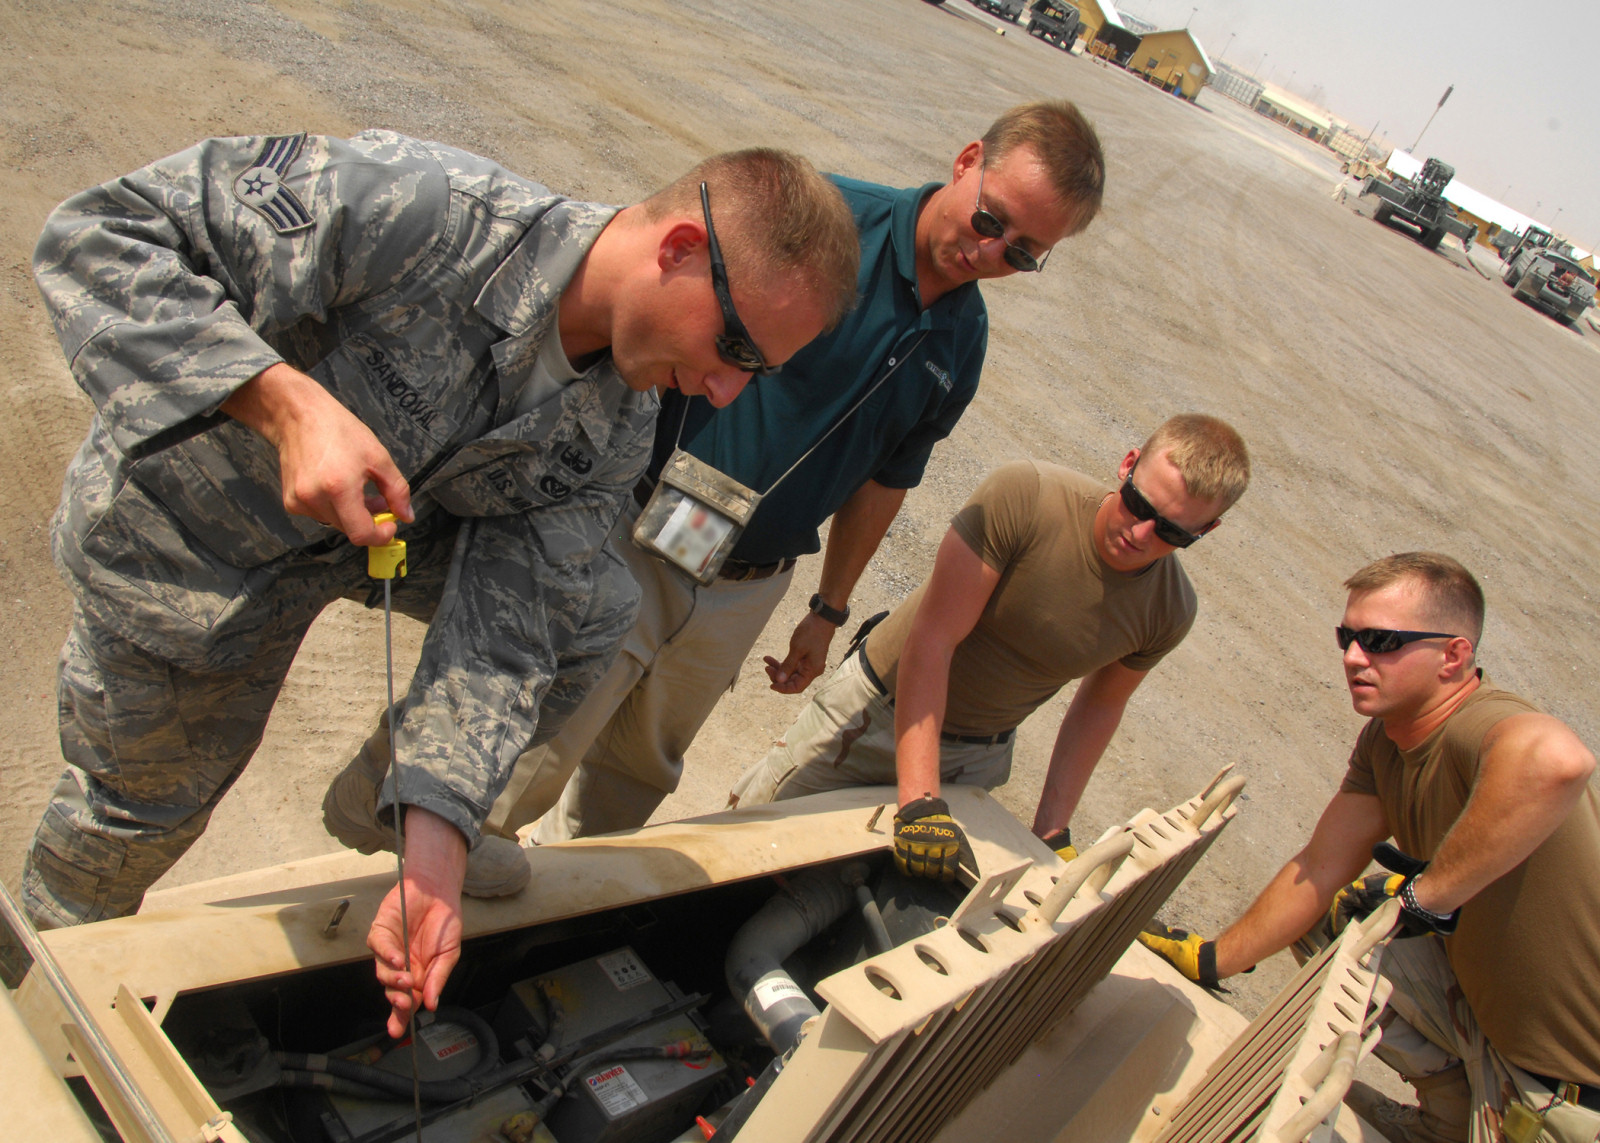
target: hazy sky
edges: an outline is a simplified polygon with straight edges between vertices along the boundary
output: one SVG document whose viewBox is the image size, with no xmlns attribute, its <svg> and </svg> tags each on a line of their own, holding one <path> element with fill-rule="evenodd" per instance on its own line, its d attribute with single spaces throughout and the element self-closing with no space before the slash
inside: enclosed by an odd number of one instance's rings
<svg viewBox="0 0 1600 1143">
<path fill-rule="evenodd" d="M 1320 87 L 1322 105 L 1364 131 L 1378 124 L 1379 133 L 1404 150 L 1413 144 L 1448 85 L 1456 88 L 1413 152 L 1419 159 L 1434 154 L 1455 166 L 1459 180 L 1557 229 L 1586 250 L 1600 247 L 1600 122 L 1596 112 L 1596 48 L 1600 46 L 1600 4 L 1593 0 L 1561 0 L 1523 5 L 1483 0 L 1313 3 L 1302 0 L 1127 0 L 1118 7 L 1161 27 L 1190 26 L 1210 54 L 1306 97 Z"/>
</svg>

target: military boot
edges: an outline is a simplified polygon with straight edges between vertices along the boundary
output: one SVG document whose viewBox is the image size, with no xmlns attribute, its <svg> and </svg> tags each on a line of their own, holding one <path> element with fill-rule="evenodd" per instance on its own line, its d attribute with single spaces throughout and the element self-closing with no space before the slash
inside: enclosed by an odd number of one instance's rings
<svg viewBox="0 0 1600 1143">
<path fill-rule="evenodd" d="M 1472 1094 L 1463 1067 L 1458 1065 L 1431 1076 L 1406 1079 L 1417 1089 L 1420 1106 L 1399 1103 L 1361 1081 L 1353 1081 L 1344 1102 L 1391 1143 L 1467 1143 Z"/>
<path fill-rule="evenodd" d="M 330 784 L 323 800 L 323 822 L 328 833 L 345 846 L 365 854 L 394 850 L 394 832 L 377 822 L 376 807 L 380 787 L 387 775 L 389 763 L 389 739 L 386 720 L 381 720 L 378 728 L 348 765 Z M 463 892 L 473 897 L 495 897 L 518 893 L 530 879 L 530 870 L 523 850 L 515 841 L 483 834 L 477 847 L 468 852 Z"/>
</svg>

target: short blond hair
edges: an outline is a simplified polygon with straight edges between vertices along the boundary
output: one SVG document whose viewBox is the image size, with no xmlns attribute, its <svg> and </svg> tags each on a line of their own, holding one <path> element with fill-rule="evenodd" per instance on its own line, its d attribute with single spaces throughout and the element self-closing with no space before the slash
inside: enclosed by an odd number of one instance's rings
<svg viewBox="0 0 1600 1143">
<path fill-rule="evenodd" d="M 1231 508 L 1248 488 L 1251 472 L 1250 458 L 1245 444 L 1237 431 L 1221 419 L 1203 414 L 1191 413 L 1174 416 L 1158 427 L 1145 443 L 1141 454 L 1154 455 L 1164 451 L 1183 478 L 1187 492 L 1198 500 L 1221 500 L 1221 512 Z"/>
<path fill-rule="evenodd" d="M 1067 236 L 1079 233 L 1088 226 L 1100 208 L 1104 191 L 1105 163 L 1101 145 L 1094 127 L 1073 103 L 1063 100 L 1050 100 L 1015 106 L 1004 113 L 991 125 L 982 138 L 986 161 L 997 164 L 1018 147 L 1029 147 L 1043 165 L 1062 205 L 1072 210 L 1074 222 Z"/>
<path fill-rule="evenodd" d="M 773 280 L 797 273 L 817 298 L 831 330 L 856 303 L 861 248 L 854 216 L 837 187 L 800 155 L 774 148 L 754 148 L 711 156 L 641 204 L 646 218 L 656 222 L 675 215 L 702 217 L 699 186 L 706 183 L 714 222 L 731 283 L 749 291 Z"/>
<path fill-rule="evenodd" d="M 1476 647 L 1481 636 L 1486 607 L 1483 591 L 1472 573 L 1452 557 L 1438 552 L 1414 551 L 1393 554 L 1368 564 L 1347 579 L 1344 585 L 1352 594 L 1363 594 L 1404 582 L 1415 583 L 1423 600 L 1430 625 L 1451 634 L 1466 637 Z"/>
</svg>

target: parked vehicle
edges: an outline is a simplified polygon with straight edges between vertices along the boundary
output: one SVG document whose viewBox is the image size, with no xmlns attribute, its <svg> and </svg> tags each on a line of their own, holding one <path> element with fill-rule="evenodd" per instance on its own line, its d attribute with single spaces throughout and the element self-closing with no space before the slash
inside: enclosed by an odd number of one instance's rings
<svg viewBox="0 0 1600 1143">
<path fill-rule="evenodd" d="M 1014 23 L 1019 23 L 1022 14 L 1026 6 L 1026 0 L 972 0 L 975 6 Z"/>
<path fill-rule="evenodd" d="M 1030 35 L 1034 35 L 1066 51 L 1070 51 L 1077 38 L 1079 29 L 1082 25 L 1078 9 L 1069 4 L 1062 3 L 1057 0 L 1034 0 L 1027 29 Z"/>
<path fill-rule="evenodd" d="M 1367 179 L 1360 192 L 1362 196 L 1377 195 L 1380 199 L 1373 216 L 1378 223 L 1402 222 L 1417 231 L 1416 239 L 1429 249 L 1436 249 L 1446 234 L 1453 232 L 1465 238 L 1465 228 L 1443 195 L 1444 187 L 1454 178 L 1454 168 L 1440 159 L 1429 157 L 1415 180 L 1395 176 L 1390 182 L 1376 176 Z"/>
<path fill-rule="evenodd" d="M 1515 297 L 1541 310 L 1564 324 L 1572 325 L 1595 300 L 1595 281 L 1570 256 L 1551 247 L 1526 246 L 1511 262 L 1504 275 L 1504 282 L 1513 288 Z"/>
</svg>

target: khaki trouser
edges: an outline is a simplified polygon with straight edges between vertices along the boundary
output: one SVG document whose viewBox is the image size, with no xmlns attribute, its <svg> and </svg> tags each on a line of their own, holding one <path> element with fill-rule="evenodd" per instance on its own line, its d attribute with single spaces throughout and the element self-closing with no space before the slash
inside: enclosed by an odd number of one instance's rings
<svg viewBox="0 0 1600 1143">
<path fill-rule="evenodd" d="M 684 754 L 723 694 L 732 687 L 750 651 L 792 581 L 792 571 L 742 583 L 723 579 L 705 587 L 633 544 L 630 531 L 641 509 L 631 501 L 613 532 L 608 546 L 622 556 L 642 592 L 639 616 L 610 669 L 551 741 L 523 754 L 488 819 L 487 831 L 513 838 L 521 827 L 542 817 L 534 838 L 541 844 L 642 826 L 681 779 Z"/>
<path fill-rule="evenodd" d="M 1503 1109 L 1515 1100 L 1544 1116 L 1543 1143 L 1594 1143 L 1600 1136 L 1600 1113 L 1561 1100 L 1544 1084 L 1505 1059 L 1486 1039 L 1459 987 L 1440 938 L 1429 936 L 1393 940 L 1384 952 L 1380 972 L 1395 985 L 1382 1018 L 1383 1034 L 1375 1054 L 1417 1087 L 1424 1109 L 1441 1121 L 1441 1135 L 1474 1143 L 1495 1143 L 1502 1138 Z"/>
<path fill-rule="evenodd" d="M 762 760 L 740 777 L 730 793 L 730 805 L 752 805 L 856 785 L 894 785 L 896 781 L 893 704 L 865 672 L 859 652 L 851 655 L 824 678 L 813 698 L 787 733 Z M 987 744 L 940 741 L 941 781 L 993 789 L 1009 778 L 1014 738 L 1003 743 Z"/>
</svg>

